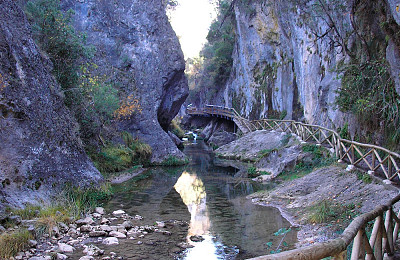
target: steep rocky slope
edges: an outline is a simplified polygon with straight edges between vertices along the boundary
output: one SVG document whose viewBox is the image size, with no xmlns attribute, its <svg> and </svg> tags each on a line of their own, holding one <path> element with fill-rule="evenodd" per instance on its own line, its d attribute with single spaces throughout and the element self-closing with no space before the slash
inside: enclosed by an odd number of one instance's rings
<svg viewBox="0 0 400 260">
<path fill-rule="evenodd" d="M 337 91 L 341 85 L 340 75 L 336 69 L 340 62 L 349 62 L 353 58 L 364 55 L 360 38 L 364 40 L 369 47 L 379 49 L 378 53 L 389 62 L 391 74 L 396 84 L 397 93 L 400 93 L 399 69 L 400 63 L 400 46 L 397 33 L 400 22 L 400 14 L 394 0 L 372 2 L 368 1 L 357 1 L 356 8 L 352 8 L 354 1 L 343 0 L 330 2 L 321 0 L 305 1 L 275 1 L 271 0 L 259 1 L 244 1 L 236 0 L 234 5 L 233 12 L 236 24 L 235 29 L 236 42 L 234 47 L 232 72 L 225 88 L 218 93 L 216 97 L 223 97 L 226 106 L 232 106 L 244 115 L 253 119 L 265 116 L 273 116 L 291 119 L 303 119 L 308 122 L 334 128 L 342 127 L 345 122 L 350 122 L 350 130 L 353 135 L 359 123 L 353 115 L 340 112 L 335 103 Z"/>
<path fill-rule="evenodd" d="M 165 11 L 164 0 L 125 0 L 112 2 L 108 1 L 82 1 L 68 0 L 62 2 L 63 8 L 75 10 L 74 20 L 76 28 L 87 35 L 88 43 L 94 45 L 97 50 L 95 60 L 101 72 L 109 77 L 114 84 L 119 87 L 122 101 L 128 97 L 139 100 L 140 109 L 121 122 L 121 129 L 129 132 L 150 144 L 153 150 L 152 161 L 159 162 L 170 156 L 182 157 L 184 156 L 177 148 L 166 132 L 171 120 L 178 112 L 188 93 L 187 79 L 184 74 L 185 64 L 182 52 L 177 38 L 168 21 Z"/>
<path fill-rule="evenodd" d="M 22 9 L 17 6 L 13 0 L 0 1 L 0 183 L 0 207 L 2 202 L 16 205 L 41 199 L 48 200 L 52 191 L 67 183 L 87 185 L 99 182 L 102 178 L 86 155 L 77 134 L 77 125 L 64 104 L 63 96 L 59 86 L 50 73 L 52 66 L 48 59 L 42 54 L 33 41 L 28 23 Z"/>
</svg>

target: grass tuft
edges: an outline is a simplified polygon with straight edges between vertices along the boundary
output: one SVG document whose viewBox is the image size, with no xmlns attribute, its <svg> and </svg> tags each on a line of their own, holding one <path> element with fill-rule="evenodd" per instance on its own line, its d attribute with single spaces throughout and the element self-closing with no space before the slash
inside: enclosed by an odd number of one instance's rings
<svg viewBox="0 0 400 260">
<path fill-rule="evenodd" d="M 0 236 L 0 259 L 6 259 L 10 258 L 14 256 L 19 252 L 24 250 L 27 248 L 28 242 L 29 240 L 34 239 L 32 235 L 28 230 L 24 229 L 20 229 L 20 230 L 15 231 L 12 233 L 5 233 L 1 235 Z"/>
<path fill-rule="evenodd" d="M 189 163 L 189 159 L 185 158 L 186 159 L 180 159 L 175 156 L 169 156 L 167 159 L 160 163 L 162 164 L 159 165 L 166 166 L 178 166 L 185 165 Z"/>
</svg>

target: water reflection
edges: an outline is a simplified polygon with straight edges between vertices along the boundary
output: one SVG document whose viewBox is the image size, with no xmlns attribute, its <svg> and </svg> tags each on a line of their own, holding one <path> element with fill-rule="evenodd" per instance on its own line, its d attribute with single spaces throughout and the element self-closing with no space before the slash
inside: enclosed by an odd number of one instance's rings
<svg viewBox="0 0 400 260">
<path fill-rule="evenodd" d="M 191 216 L 190 220 L 190 224 L 188 232 L 188 240 L 190 243 L 190 236 L 201 236 L 209 234 L 210 225 L 210 221 L 206 204 L 206 193 L 204 185 L 202 181 L 198 178 L 196 174 L 191 174 L 185 171 L 184 171 L 174 186 L 175 190 L 179 193 L 183 201 L 188 208 Z"/>
<path fill-rule="evenodd" d="M 195 247 L 188 249 L 182 257 L 186 259 L 244 259 L 267 254 L 278 246 L 282 237 L 272 235 L 281 228 L 289 228 L 290 224 L 282 217 L 277 209 L 254 205 L 246 199 L 246 195 L 258 190 L 257 184 L 252 182 L 248 179 L 239 180 L 232 177 L 234 173 L 231 169 L 218 167 L 213 164 L 213 154 L 205 149 L 202 143 L 185 147 L 185 153 L 192 158 L 192 163 L 186 167 L 166 168 L 153 168 L 148 174 L 148 178 L 135 182 L 134 180 L 114 186 L 115 192 L 112 200 L 105 207 L 108 212 L 117 209 L 122 209 L 131 215 L 139 214 L 144 217 L 144 224 L 151 224 L 155 221 L 165 221 L 173 219 L 189 221 L 189 227 L 178 234 L 172 234 L 186 240 Z M 144 254 L 150 259 L 174 259 L 168 252 L 174 251 L 177 243 L 171 236 L 168 240 L 169 244 L 161 244 Z M 139 248 L 136 241 L 126 241 L 124 245 L 112 249 L 131 260 L 132 255 L 141 252 L 147 252 L 146 245 L 142 245 L 143 249 Z M 296 241 L 296 231 L 290 231 L 284 239 L 289 246 L 283 249 L 291 249 Z M 205 239 L 200 242 L 194 242 L 190 240 L 190 236 L 201 236 Z M 273 242 L 271 249 L 266 246 L 267 242 Z"/>
</svg>

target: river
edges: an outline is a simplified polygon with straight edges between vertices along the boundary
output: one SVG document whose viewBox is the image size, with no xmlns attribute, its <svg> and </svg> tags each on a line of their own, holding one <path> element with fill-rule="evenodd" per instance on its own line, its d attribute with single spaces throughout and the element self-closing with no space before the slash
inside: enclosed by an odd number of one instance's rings
<svg viewBox="0 0 400 260">
<path fill-rule="evenodd" d="M 193 159 L 190 164 L 182 167 L 156 167 L 129 181 L 114 186 L 114 196 L 104 207 L 109 212 L 118 209 L 122 209 L 130 215 L 143 215 L 142 223 L 152 225 L 157 221 L 168 221 L 173 220 L 186 221 L 188 225 L 177 225 L 168 238 L 160 236 L 148 237 L 145 243 L 134 240 L 125 239 L 120 244 L 109 249 L 125 259 L 184 259 L 190 260 L 199 259 L 242 259 L 267 254 L 273 250 L 292 249 L 297 240 L 297 233 L 294 229 L 290 229 L 290 223 L 284 219 L 276 208 L 253 205 L 245 196 L 260 189 L 271 188 L 253 182 L 248 179 L 233 179 L 235 169 L 220 167 L 213 164 L 213 155 L 203 142 L 185 145 L 184 153 Z M 194 247 L 178 253 L 177 244 L 181 241 L 186 241 Z M 202 241 L 194 242 L 189 239 L 193 236 L 201 236 Z"/>
</svg>

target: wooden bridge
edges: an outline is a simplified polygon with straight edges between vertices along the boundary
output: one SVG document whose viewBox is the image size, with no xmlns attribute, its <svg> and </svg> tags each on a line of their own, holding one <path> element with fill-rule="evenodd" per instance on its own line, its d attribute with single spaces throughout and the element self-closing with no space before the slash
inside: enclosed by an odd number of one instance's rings
<svg viewBox="0 0 400 260">
<path fill-rule="evenodd" d="M 244 134 L 251 132 L 251 128 L 249 120 L 246 119 L 240 116 L 235 109 L 221 106 L 211 105 L 205 105 L 205 107 L 201 108 L 192 107 L 188 108 L 187 109 L 187 114 L 197 116 L 201 116 L 223 118 L 228 120 L 232 120 Z"/>
<path fill-rule="evenodd" d="M 288 120 L 265 119 L 250 121 L 242 117 L 232 108 L 207 105 L 203 109 L 191 108 L 187 110 L 189 115 L 224 117 L 234 121 L 243 133 L 259 130 L 268 130 L 281 131 L 299 136 L 305 142 L 310 142 L 324 146 L 331 150 L 339 161 L 345 161 L 353 165 L 368 171 L 368 174 L 375 175 L 382 178 L 385 183 L 400 183 L 400 155 L 385 148 L 373 145 L 361 143 L 341 138 L 337 132 L 321 126 Z M 332 259 L 350 259 L 354 260 L 363 259 L 375 260 L 388 259 L 394 259 L 395 244 L 398 237 L 400 226 L 400 211 L 396 214 L 393 210 L 393 205 L 400 200 L 400 194 L 384 205 L 380 205 L 372 211 L 359 216 L 353 220 L 343 233 L 336 239 L 306 247 L 283 252 L 278 254 L 268 255 L 255 258 L 253 260 L 263 260 L 274 259 L 287 260 L 291 259 L 295 260 L 302 259 L 307 260 L 322 259 L 328 257 Z M 373 225 L 372 233 L 368 236 L 365 229 L 366 225 Z M 347 248 L 352 245 L 351 257 L 347 258 Z"/>
</svg>

